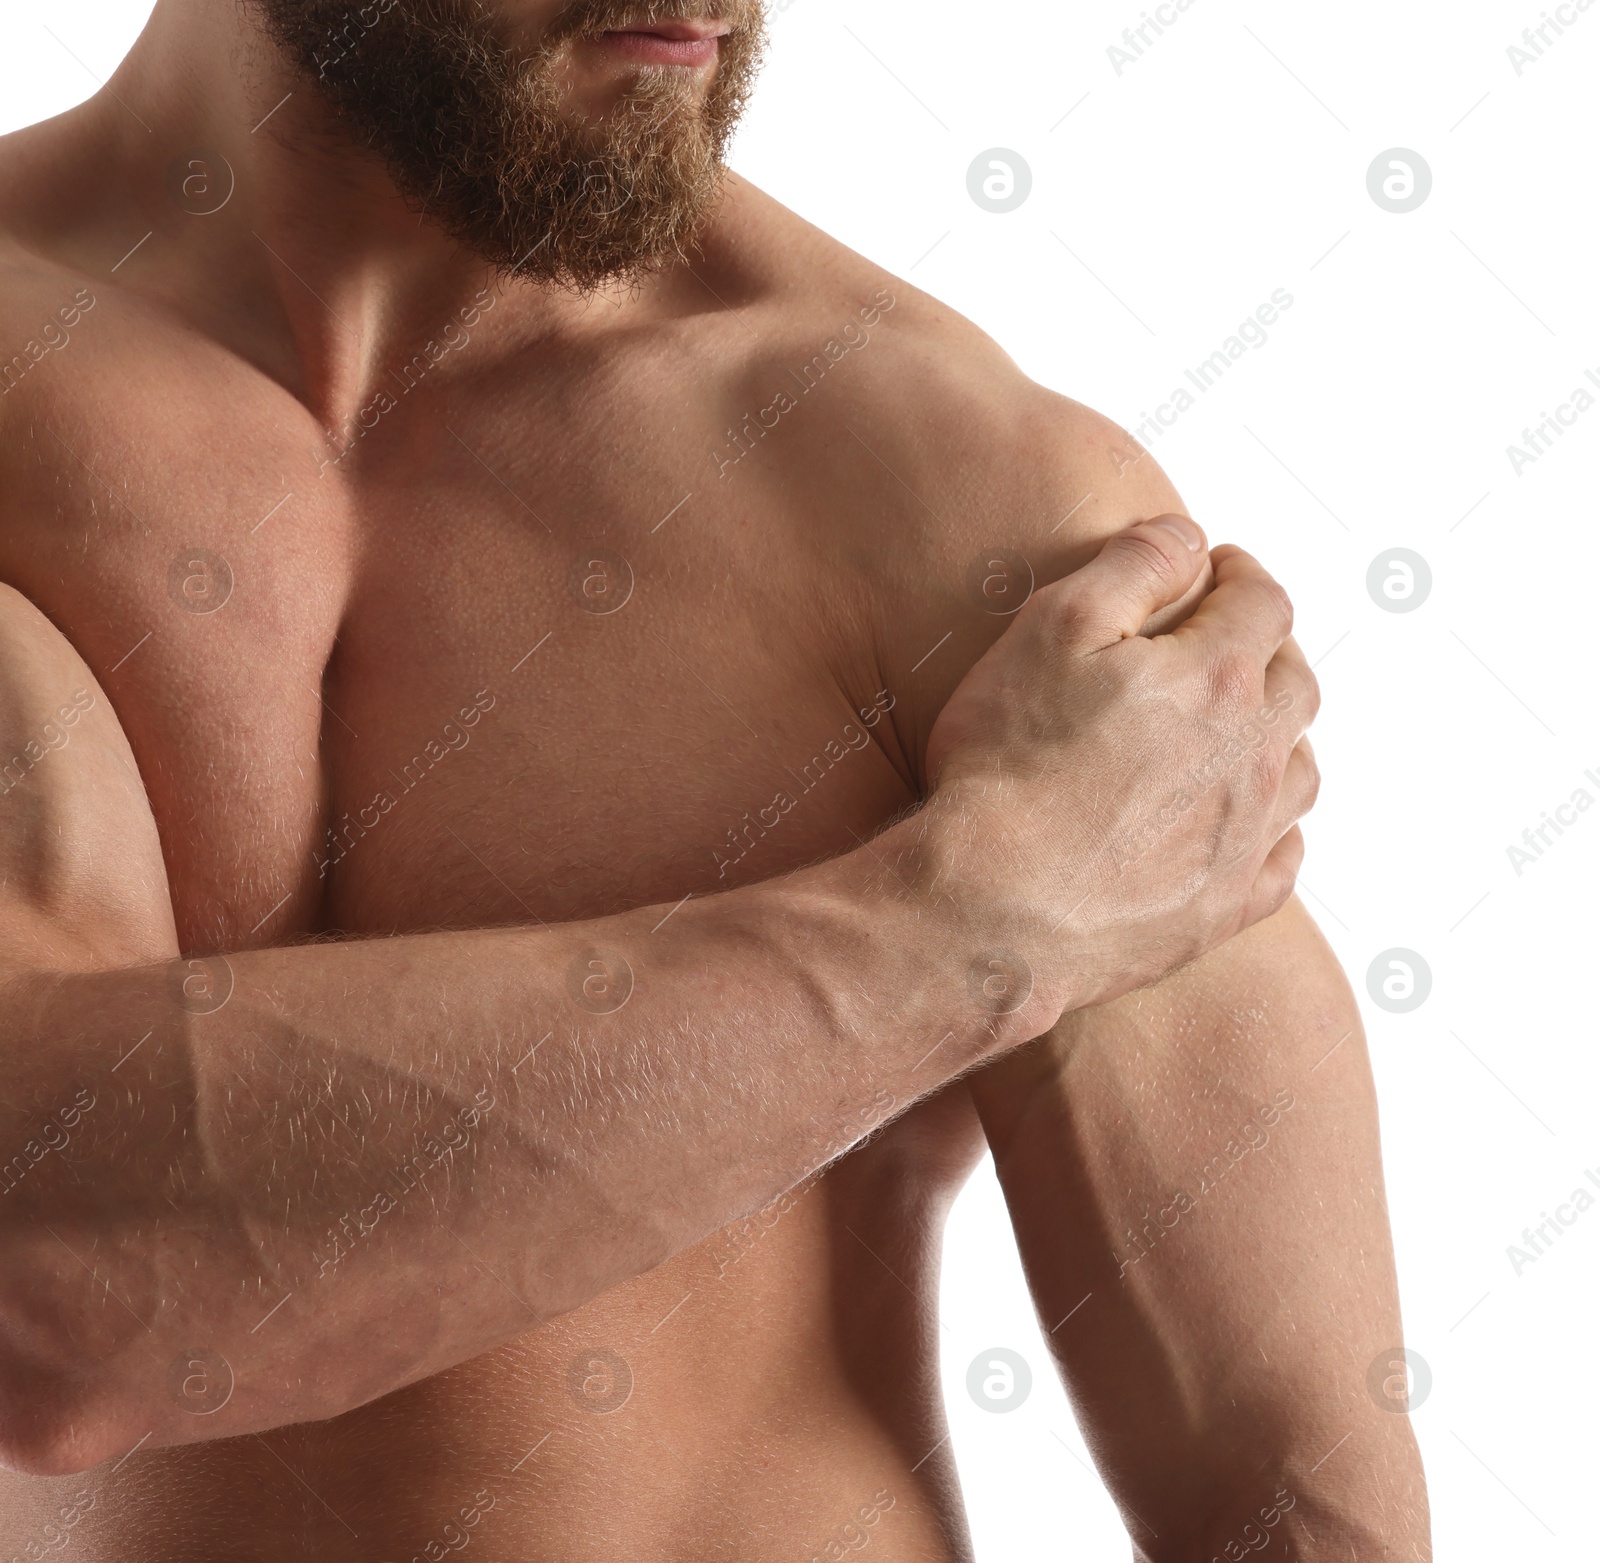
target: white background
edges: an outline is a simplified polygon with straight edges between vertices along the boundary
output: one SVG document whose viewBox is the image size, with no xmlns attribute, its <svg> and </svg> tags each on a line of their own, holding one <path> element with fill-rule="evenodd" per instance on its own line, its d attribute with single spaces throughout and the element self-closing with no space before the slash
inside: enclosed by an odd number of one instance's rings
<svg viewBox="0 0 1600 1563">
<path fill-rule="evenodd" d="M 734 160 L 738 170 L 841 239 L 982 324 L 1037 379 L 1135 426 L 1277 288 L 1295 298 L 1279 324 L 1153 448 L 1215 540 L 1234 539 L 1264 556 L 1297 599 L 1300 637 L 1326 689 L 1317 745 L 1326 780 L 1302 887 L 1362 994 L 1378 1078 L 1409 1345 L 1431 1365 L 1434 1388 L 1412 1415 L 1428 1467 L 1441 1560 L 1593 1557 L 1594 1407 L 1600 1398 L 1600 1209 L 1580 1218 L 1545 1257 L 1515 1275 L 1505 1250 L 1600 1166 L 1591 986 L 1600 814 L 1586 815 L 1518 876 L 1505 850 L 1600 768 L 1594 688 L 1598 407 L 1518 476 L 1506 448 L 1599 368 L 1595 201 L 1600 5 L 1518 76 L 1506 54 L 1541 5 L 1350 0 L 1333 8 L 1200 0 L 1119 77 L 1106 55 L 1142 6 L 1086 0 L 960 6 L 941 0 L 794 0 L 774 16 L 774 54 Z M 1129 1547 L 1055 1385 L 1022 1284 L 997 1188 L 985 1170 L 960 1201 L 950 1229 L 943 1331 L 951 1419 L 980 1559 L 1125 1559 Z M 149 0 L 7 0 L 0 14 L 0 130 L 68 108 L 111 72 L 150 10 Z M 1032 1397 L 1005 1417 L 979 1411 L 965 1394 L 966 1364 L 996 1344 L 1020 1350 L 1034 1366 Z M 1435 178 L 1427 203 L 1404 216 L 1380 209 L 1367 192 L 1368 165 L 1395 146 L 1422 154 Z M 967 194 L 968 166 L 995 147 L 1022 155 L 1034 174 L 1031 198 L 1007 216 L 982 211 Z M 1420 1009 L 1391 1015 L 1366 999 L 1367 967 L 1392 946 L 1420 953 L 1434 984 Z M 1434 588 L 1414 612 L 1383 612 L 1365 588 L 1370 563 L 1399 546 L 1428 561 Z"/>
</svg>

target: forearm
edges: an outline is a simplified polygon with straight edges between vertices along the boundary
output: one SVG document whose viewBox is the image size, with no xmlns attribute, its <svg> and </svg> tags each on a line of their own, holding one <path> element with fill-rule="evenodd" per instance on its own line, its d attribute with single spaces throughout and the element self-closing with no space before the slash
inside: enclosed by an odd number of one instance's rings
<svg viewBox="0 0 1600 1563">
<path fill-rule="evenodd" d="M 1049 1338 L 1136 1544 L 1148 1559 L 1234 1557 L 1410 1559 L 1428 1556 L 1425 1494 L 1407 1419 L 1369 1393 L 1370 1365 L 1400 1345 L 1399 1313 L 1381 1178 L 1375 1105 L 1355 1004 L 1332 956 L 1297 905 L 1155 987 L 1101 1009 L 1066 1017 L 1055 1033 L 975 1081 Z"/>
<path fill-rule="evenodd" d="M 489 1348 L 643 1270 L 776 1196 L 921 1094 L 998 1045 L 996 1018 L 971 1000 L 961 933 L 904 886 L 920 835 L 911 819 L 855 854 L 761 887 L 568 927 L 444 934 L 250 952 L 208 962 L 33 980 L 15 993 L 3 1145 L 37 1144 L 57 1106 L 79 1103 L 64 1139 L 0 1194 L 9 1275 L 1 1305 L 10 1322 L 59 1314 L 79 1335 L 6 1360 L 5 1407 L 23 1405 L 33 1369 L 51 1428 L 67 1409 L 86 1446 L 46 1457 L 58 1465 L 105 1456 L 151 1432 L 158 1444 L 330 1415 Z M 167 1399 L 164 1379 L 175 1354 L 200 1344 L 231 1363 L 236 1388 L 224 1409 L 196 1418 Z M 62 1407 L 65 1355 L 76 1403 Z"/>
<path fill-rule="evenodd" d="M 1246 555 L 1218 556 L 1216 588 L 1178 633 L 1146 640 L 1135 632 L 1199 577 L 1203 539 L 1193 524 L 1170 519 L 1126 533 L 1075 575 L 1035 594 L 950 700 L 928 740 L 929 804 L 854 854 L 778 883 L 585 925 L 246 952 L 188 974 L 179 962 L 109 970 L 98 886 L 110 883 L 143 909 L 136 961 L 177 948 L 155 825 L 127 741 L 105 703 L 98 745 L 75 741 L 80 760 L 116 752 L 124 806 L 105 842 L 93 834 L 101 785 L 91 764 L 59 764 L 37 778 L 57 814 L 18 811 L 11 823 L 22 859 L 48 866 L 53 842 L 81 867 L 72 896 L 46 871 L 21 885 L 18 928 L 39 924 L 38 951 L 0 948 L 0 999 L 10 1045 L 0 1119 L 15 1176 L 0 1189 L 0 1461 L 70 1471 L 139 1441 L 171 1443 L 331 1415 L 484 1350 L 644 1269 L 777 1196 L 911 1100 L 1083 1004 L 1104 1001 L 1204 950 L 1282 901 L 1315 774 L 1294 743 L 1314 708 L 1314 682 L 1289 643 L 1287 599 Z M 73 650 L 26 600 L 0 589 L 0 688 L 17 694 L 4 725 L 28 733 L 62 687 L 98 687 Z M 1300 715 L 1255 731 L 1248 762 L 1171 811 L 1171 774 L 1206 774 L 1268 697 Z M 188 1350 L 227 1367 L 227 1404 L 184 1405 Z M 1128 823 L 1170 816 L 1160 860 L 1126 852 Z M 626 1004 L 615 986 L 625 961 L 633 983 Z"/>
</svg>

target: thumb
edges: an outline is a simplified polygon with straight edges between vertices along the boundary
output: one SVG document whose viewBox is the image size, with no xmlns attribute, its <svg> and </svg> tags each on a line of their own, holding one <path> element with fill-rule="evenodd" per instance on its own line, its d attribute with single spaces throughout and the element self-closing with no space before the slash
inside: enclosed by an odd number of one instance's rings
<svg viewBox="0 0 1600 1563">
<path fill-rule="evenodd" d="M 1179 601 L 1200 576 L 1207 562 L 1205 533 L 1193 520 L 1175 514 L 1134 524 L 1107 539 L 1096 558 L 1048 590 L 1069 624 L 1066 640 L 1076 650 L 1097 650 L 1137 635 L 1153 616 Z"/>
</svg>

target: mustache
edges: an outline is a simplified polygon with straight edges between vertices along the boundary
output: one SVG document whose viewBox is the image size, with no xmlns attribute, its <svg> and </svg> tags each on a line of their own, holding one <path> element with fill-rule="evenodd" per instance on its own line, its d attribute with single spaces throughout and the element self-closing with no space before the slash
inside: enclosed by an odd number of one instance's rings
<svg viewBox="0 0 1600 1563">
<path fill-rule="evenodd" d="M 640 28 L 663 22 L 724 22 L 734 35 L 742 37 L 759 31 L 765 21 L 761 0 L 578 0 L 560 12 L 546 28 L 543 43 L 548 50 L 568 42 L 596 37 L 604 33 Z"/>
</svg>

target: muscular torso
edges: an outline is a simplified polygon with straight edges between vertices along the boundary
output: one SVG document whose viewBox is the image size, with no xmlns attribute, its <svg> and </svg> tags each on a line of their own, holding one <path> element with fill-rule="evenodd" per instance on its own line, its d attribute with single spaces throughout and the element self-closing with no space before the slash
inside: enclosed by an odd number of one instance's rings
<svg viewBox="0 0 1600 1563">
<path fill-rule="evenodd" d="M 508 297 L 344 450 L 285 388 L 139 291 L 13 254 L 6 344 L 87 286 L 95 299 L 65 348 L 36 365 L 0 403 L 0 576 L 40 605 L 80 650 L 113 702 L 149 786 L 186 954 L 294 940 L 593 917 L 760 879 L 854 846 L 915 796 L 906 712 L 861 718 L 909 694 L 882 642 L 925 634 L 891 544 L 910 488 L 862 442 L 849 376 L 911 326 L 907 295 L 724 475 L 729 427 L 760 411 L 891 280 L 837 251 L 821 269 L 799 264 L 809 233 L 765 205 L 742 219 L 743 270 L 708 250 L 719 293 L 744 288 L 737 313 L 685 278 L 631 331 L 594 317 L 553 351 L 516 350 L 515 300 Z M 912 1560 L 966 1555 L 938 1393 L 935 1279 L 942 1212 L 982 1148 L 968 1097 L 956 1091 L 922 1105 L 780 1205 L 503 1348 L 329 1422 L 132 1456 L 74 1479 L 0 1478 L 0 1557 L 22 1556 L 72 1494 L 89 1493 L 65 1544 L 84 1562 L 438 1558 L 465 1547 L 487 1560 L 812 1558 L 869 1537 L 875 1556 Z"/>
</svg>

